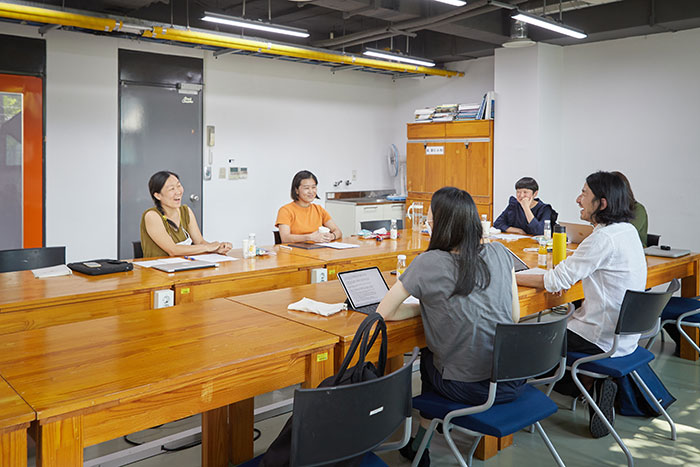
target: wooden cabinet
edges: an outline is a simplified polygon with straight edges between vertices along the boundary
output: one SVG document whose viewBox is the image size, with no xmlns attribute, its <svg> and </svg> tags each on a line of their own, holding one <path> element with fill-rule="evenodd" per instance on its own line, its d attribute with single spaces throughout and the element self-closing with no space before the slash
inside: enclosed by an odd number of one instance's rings
<svg viewBox="0 0 700 467">
<path fill-rule="evenodd" d="M 493 221 L 493 120 L 477 120 L 462 122 L 407 124 L 407 209 L 414 201 L 423 201 L 425 213 L 433 193 L 444 186 L 453 186 L 466 190 L 472 195 L 480 214 L 486 214 L 489 220 Z"/>
</svg>

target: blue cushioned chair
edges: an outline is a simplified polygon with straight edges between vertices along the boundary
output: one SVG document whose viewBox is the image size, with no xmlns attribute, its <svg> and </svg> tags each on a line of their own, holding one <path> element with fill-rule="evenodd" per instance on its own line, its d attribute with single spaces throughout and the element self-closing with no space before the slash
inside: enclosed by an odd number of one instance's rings
<svg viewBox="0 0 700 467">
<path fill-rule="evenodd" d="M 534 385 L 554 383 L 563 376 L 565 369 L 566 341 L 566 319 L 542 323 L 498 324 L 496 331 L 488 400 L 483 405 L 471 406 L 449 400 L 433 393 L 426 393 L 413 398 L 413 404 L 424 416 L 433 418 L 414 459 L 413 466 L 417 465 L 437 425 L 442 422 L 444 437 L 461 466 L 471 465 L 473 455 L 480 440 L 484 434 L 499 437 L 507 436 L 529 426 L 534 425 L 559 466 L 564 464 L 542 428 L 539 422 L 557 411 L 557 405 Z M 516 401 L 494 405 L 498 383 L 535 377 L 550 371 L 559 365 L 555 376 L 528 381 L 523 393 Z M 451 430 L 456 430 L 476 437 L 466 462 L 452 439 Z"/>
<path fill-rule="evenodd" d="M 682 337 L 700 354 L 700 348 L 681 326 L 686 326 L 700 328 L 700 301 L 700 297 L 691 298 L 679 297 L 671 297 L 668 303 L 664 309 L 661 315 L 662 326 L 668 323 L 674 323 Z"/>
<path fill-rule="evenodd" d="M 366 454 L 360 464 L 364 467 L 387 466 L 374 452 L 396 450 L 406 445 L 410 437 L 412 416 L 411 411 L 411 381 L 413 364 L 418 356 L 418 349 L 414 348 L 411 358 L 401 369 L 380 378 L 350 385 L 309 389 L 297 389 L 294 396 L 291 438 L 290 466 L 301 466 L 324 465 Z M 384 442 L 404 424 L 403 437 L 399 441 L 388 443 Z M 253 467 L 258 465 L 262 456 L 257 457 L 238 467 Z"/>
<path fill-rule="evenodd" d="M 572 378 L 583 396 L 610 432 L 627 457 L 628 466 L 633 467 L 633 459 L 628 449 L 612 425 L 606 418 L 592 397 L 584 387 L 580 380 L 578 375 L 585 375 L 597 378 L 604 378 L 608 377 L 619 378 L 630 375 L 649 396 L 650 400 L 654 403 L 657 409 L 669 423 L 671 430 L 671 439 L 676 440 L 676 430 L 674 422 L 665 410 L 656 399 L 639 375 L 636 370 L 654 359 L 654 354 L 639 345 L 634 352 L 626 356 L 611 358 L 617 349 L 620 335 L 633 334 L 645 334 L 656 327 L 662 311 L 669 301 L 671 295 L 680 288 L 679 280 L 673 279 L 666 292 L 649 292 L 627 291 L 622 303 L 618 320 L 612 349 L 607 352 L 595 355 L 572 352 L 567 353 L 567 365 L 570 365 Z"/>
</svg>

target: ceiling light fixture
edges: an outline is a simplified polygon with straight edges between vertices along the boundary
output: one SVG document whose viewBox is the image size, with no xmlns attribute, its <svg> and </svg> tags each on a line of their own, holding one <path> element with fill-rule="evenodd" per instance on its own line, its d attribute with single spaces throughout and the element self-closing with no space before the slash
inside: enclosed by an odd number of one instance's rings
<svg viewBox="0 0 700 467">
<path fill-rule="evenodd" d="M 434 0 L 436 1 L 447 4 L 455 6 L 462 6 L 466 5 L 467 2 L 462 0 Z"/>
<path fill-rule="evenodd" d="M 587 37 L 586 34 L 579 30 L 550 20 L 542 17 L 516 10 L 516 14 L 512 15 L 512 19 L 525 22 L 530 24 L 578 39 L 582 39 Z"/>
<path fill-rule="evenodd" d="M 203 17 L 201 19 L 204 21 L 244 28 L 251 29 L 305 38 L 309 37 L 308 31 L 303 29 L 295 28 L 287 26 L 277 25 L 260 21 L 256 21 L 209 12 L 205 12 Z"/>
<path fill-rule="evenodd" d="M 432 61 L 424 58 L 409 56 L 371 48 L 367 48 L 363 51 L 363 55 L 378 58 L 412 64 L 427 67 L 434 67 L 435 63 Z"/>
</svg>

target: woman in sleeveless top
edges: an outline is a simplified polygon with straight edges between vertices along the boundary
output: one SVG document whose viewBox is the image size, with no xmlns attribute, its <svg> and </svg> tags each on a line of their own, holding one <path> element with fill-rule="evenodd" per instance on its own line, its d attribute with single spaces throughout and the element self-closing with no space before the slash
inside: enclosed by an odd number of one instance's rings
<svg viewBox="0 0 700 467">
<path fill-rule="evenodd" d="M 140 226 L 142 250 L 145 257 L 194 255 L 192 254 L 211 253 L 226 254 L 232 247 L 231 243 L 225 242 L 208 242 L 204 240 L 193 212 L 188 206 L 181 204 L 184 191 L 177 174 L 167 171 L 159 171 L 149 179 L 149 191 L 156 207 L 149 209 L 143 213 Z"/>
</svg>

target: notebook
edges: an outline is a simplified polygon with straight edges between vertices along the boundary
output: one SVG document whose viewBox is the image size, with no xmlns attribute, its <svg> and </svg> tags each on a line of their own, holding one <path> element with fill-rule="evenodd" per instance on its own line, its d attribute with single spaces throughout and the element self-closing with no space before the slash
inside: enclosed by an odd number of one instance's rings
<svg viewBox="0 0 700 467">
<path fill-rule="evenodd" d="M 566 227 L 567 241 L 569 242 L 579 244 L 593 232 L 593 226 L 589 224 L 582 224 L 563 222 L 559 222 L 559 225 Z"/>
<path fill-rule="evenodd" d="M 690 250 L 684 249 L 675 249 L 667 247 L 663 248 L 656 246 L 651 246 L 644 249 L 645 254 L 649 256 L 655 256 L 675 258 L 683 256 L 690 254 Z"/>
<path fill-rule="evenodd" d="M 350 308 L 356 311 L 367 314 L 375 312 L 380 302 L 389 290 L 387 285 L 380 271 L 377 267 L 372 267 L 357 270 L 341 272 L 337 274 L 339 280 L 346 294 Z"/>
<path fill-rule="evenodd" d="M 169 273 L 188 270 L 200 269 L 204 268 L 217 267 L 218 263 L 207 262 L 203 261 L 193 260 L 185 260 L 176 263 L 162 264 L 153 266 L 153 269 L 157 269 Z"/>
<path fill-rule="evenodd" d="M 296 248 L 305 249 L 309 250 L 312 249 L 326 248 L 326 246 L 320 244 L 312 243 L 301 242 L 299 243 L 291 243 L 287 244 L 288 246 Z"/>
</svg>

